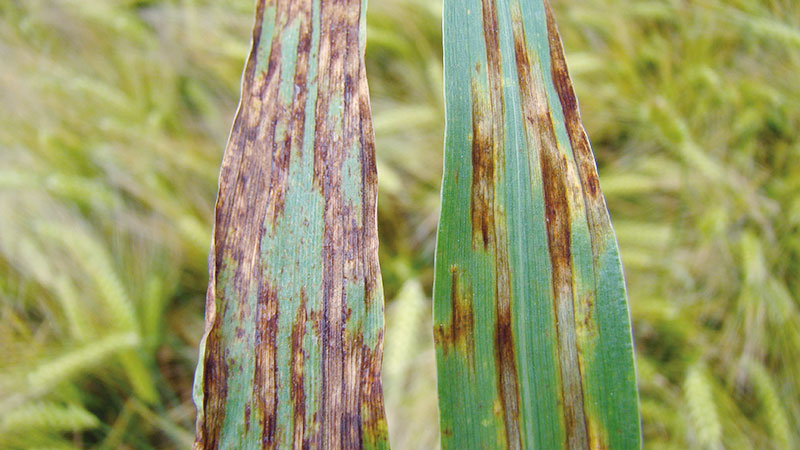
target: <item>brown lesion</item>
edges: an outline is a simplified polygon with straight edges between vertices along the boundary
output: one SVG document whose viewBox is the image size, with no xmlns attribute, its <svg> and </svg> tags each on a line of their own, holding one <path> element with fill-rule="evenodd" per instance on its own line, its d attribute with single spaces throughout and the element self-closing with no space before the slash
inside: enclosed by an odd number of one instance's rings
<svg viewBox="0 0 800 450">
<path fill-rule="evenodd" d="M 254 354 L 255 360 L 255 371 L 253 377 L 253 391 L 252 398 L 256 406 L 256 413 L 259 420 L 260 434 L 263 448 L 271 448 L 277 444 L 276 430 L 278 426 L 277 410 L 278 400 L 278 367 L 277 362 L 279 317 L 278 312 L 278 297 L 276 288 L 264 280 L 261 284 L 258 296 L 256 316 L 256 330 Z"/>
<path fill-rule="evenodd" d="M 326 33 L 322 30 L 347 29 L 347 16 L 341 6 L 323 2 L 320 6 L 320 47 L 318 59 L 318 92 L 315 116 L 314 177 L 324 199 L 323 217 L 324 221 L 322 260 L 322 313 L 321 384 L 319 430 L 313 438 L 314 446 L 324 448 L 340 445 L 345 430 L 343 420 L 349 413 L 346 408 L 349 392 L 343 392 L 347 374 L 345 339 L 346 303 L 343 283 L 345 259 L 342 249 L 345 239 L 343 224 L 343 202 L 341 186 L 341 169 L 347 147 L 346 137 L 351 130 L 336 130 L 346 125 L 329 116 L 330 107 L 345 90 L 344 74 L 347 45 L 346 31 Z M 348 105 L 344 105 L 343 117 L 349 113 Z"/>
<path fill-rule="evenodd" d="M 459 281 L 459 271 L 457 266 L 452 266 L 450 270 L 451 276 L 451 322 L 452 342 L 465 354 L 469 357 L 470 361 L 474 363 L 473 359 L 474 349 L 474 314 L 471 289 L 467 286 L 463 286 Z"/>
<path fill-rule="evenodd" d="M 293 448 L 305 448 L 309 446 L 305 431 L 306 401 L 304 382 L 304 373 L 306 353 L 304 349 L 304 339 L 306 330 L 307 308 L 308 301 L 305 291 L 302 287 L 300 293 L 300 300 L 297 310 L 297 314 L 292 325 L 291 338 L 290 383 L 290 397 L 292 402 L 293 420 L 292 442 Z"/>
<path fill-rule="evenodd" d="M 513 337 L 512 315 L 510 305 L 498 302 L 496 310 L 494 333 L 495 363 L 498 370 L 497 382 L 500 402 L 506 426 L 506 441 L 508 448 L 521 448 L 521 438 L 519 428 L 519 417 L 518 378 L 515 359 L 515 345 Z"/>
<path fill-rule="evenodd" d="M 586 200 L 589 225 L 592 231 L 593 238 L 593 245 L 597 246 L 597 239 L 604 229 L 610 227 L 605 202 L 601 192 L 596 164 L 587 135 L 581 121 L 578 103 L 568 71 L 562 43 L 549 1 L 543 0 L 546 13 L 548 40 L 550 55 L 551 76 L 560 102 L 565 120 L 565 126 L 577 165 L 577 169 L 583 193 Z"/>
<path fill-rule="evenodd" d="M 539 152 L 539 166 L 543 187 L 546 230 L 552 275 L 552 292 L 561 380 L 561 393 L 567 442 L 570 448 L 586 448 L 588 444 L 588 429 L 584 405 L 581 367 L 578 356 L 573 285 L 573 273 L 571 247 L 571 211 L 568 161 L 559 149 L 543 78 L 540 74 L 538 60 L 532 60 L 528 48 L 522 19 L 518 12 L 512 15 L 512 30 L 523 115 L 528 133 L 529 144 Z"/>
<path fill-rule="evenodd" d="M 445 356 L 451 352 L 456 352 L 458 358 L 465 358 L 471 370 L 475 371 L 475 310 L 473 304 L 471 284 L 463 279 L 463 270 L 454 264 L 450 269 L 450 322 L 434 325 L 433 336 L 436 347 L 440 349 Z"/>
<path fill-rule="evenodd" d="M 568 71 L 562 43 L 550 4 L 547 0 L 543 0 L 546 16 L 551 72 L 554 87 L 558 96 L 565 122 L 565 126 L 576 164 L 580 187 L 585 204 L 586 215 L 591 237 L 591 244 L 595 265 L 606 241 L 607 234 L 612 230 L 604 198 L 601 192 L 596 164 L 587 135 L 581 121 L 578 103 Z M 584 321 L 576 324 L 577 331 L 583 334 L 584 340 L 597 332 L 597 324 L 593 322 L 595 307 L 595 292 L 591 291 L 578 305 Z M 607 437 L 599 424 L 586 420 L 586 426 L 592 448 L 606 448 Z"/>
<path fill-rule="evenodd" d="M 561 369 L 561 384 L 564 413 L 565 429 L 570 448 L 587 448 L 588 430 L 584 408 L 582 378 L 578 354 L 574 305 L 573 300 L 571 240 L 571 220 L 567 197 L 566 175 L 566 160 L 558 151 L 545 151 L 540 152 L 542 176 L 544 186 L 545 214 L 553 284 L 553 303 L 556 314 L 556 332 L 558 336 L 558 350 Z M 546 129 L 552 130 L 552 122 Z"/>
<path fill-rule="evenodd" d="M 196 441 L 194 445 L 195 449 L 217 448 L 219 443 L 221 427 L 225 417 L 225 401 L 227 397 L 228 383 L 228 369 L 225 352 L 218 345 L 208 346 L 206 348 L 203 377 L 203 410 L 208 411 L 214 411 L 215 413 L 202 417 L 198 417 L 198 423 Z M 217 339 L 211 339 L 211 334 L 208 340 L 213 342 Z M 215 334 L 219 332 L 215 330 L 211 331 Z"/>
<path fill-rule="evenodd" d="M 519 420 L 519 391 L 512 321 L 512 284 L 507 244 L 507 233 L 502 202 L 497 199 L 496 183 L 503 179 L 503 166 L 505 159 L 505 113 L 501 54 L 499 43 L 497 9 L 496 2 L 489 0 L 481 0 L 482 27 L 486 53 L 486 71 L 488 79 L 488 102 L 484 103 L 478 95 L 473 94 L 473 172 L 479 167 L 478 171 L 489 187 L 485 189 L 487 196 L 485 209 L 488 219 L 479 223 L 489 230 L 484 239 L 484 249 L 493 253 L 495 270 L 495 293 L 494 351 L 498 398 L 503 419 L 506 447 L 511 448 L 522 448 Z M 484 158 L 491 158 L 491 165 L 475 156 L 476 144 L 486 149 Z M 473 211 L 473 224 L 477 222 Z M 476 231 L 473 225 L 473 236 Z M 489 116 L 484 118 L 480 114 Z"/>
<path fill-rule="evenodd" d="M 471 200 L 470 208 L 473 238 L 473 248 L 482 247 L 485 252 L 493 245 L 494 229 L 494 162 L 492 117 L 490 107 L 483 98 L 479 89 L 473 80 L 472 87 L 472 144 L 471 148 L 472 168 Z"/>
<path fill-rule="evenodd" d="M 486 49 L 487 67 L 490 88 L 494 98 L 498 103 L 502 104 L 502 74 L 501 55 L 499 41 L 497 11 L 496 1 L 492 0 L 481 0 L 481 7 L 483 34 Z"/>
<path fill-rule="evenodd" d="M 445 356 L 451 351 L 456 351 L 461 356 L 466 357 L 470 367 L 474 370 L 474 354 L 475 350 L 474 335 L 474 312 L 471 285 L 462 281 L 462 275 L 458 266 L 454 265 L 450 267 L 450 305 L 451 309 L 450 320 L 449 324 L 442 324 L 434 328 L 434 337 L 437 347 L 441 348 Z"/>
<path fill-rule="evenodd" d="M 595 293 L 593 291 L 586 293 L 582 302 L 584 306 L 585 311 L 583 315 L 583 329 L 585 333 L 593 333 L 595 330 L 595 326 L 593 322 Z"/>
<path fill-rule="evenodd" d="M 321 387 L 318 425 L 310 445 L 322 448 L 360 448 L 373 427 L 383 441 L 386 435 L 377 424 L 386 422 L 379 386 L 382 339 L 375 343 L 363 344 L 362 329 L 355 333 L 345 331 L 348 320 L 362 320 L 371 302 L 375 300 L 379 278 L 375 203 L 377 192 L 374 155 L 374 145 L 363 56 L 363 43 L 359 41 L 360 0 L 346 0 L 340 3 L 320 2 L 321 23 L 317 106 L 315 111 L 314 184 L 324 197 L 322 266 Z M 361 165 L 360 208 L 347 201 L 341 181 L 344 159 L 357 157 Z M 345 286 L 349 283 L 363 284 L 365 302 L 359 315 L 348 316 Z M 328 114 L 333 101 L 342 103 L 341 117 Z"/>
<path fill-rule="evenodd" d="M 511 449 L 522 449 L 522 440 L 519 419 L 519 383 L 516 365 L 515 346 L 512 319 L 512 300 L 511 277 L 507 251 L 505 247 L 498 246 L 496 251 L 495 272 L 495 312 L 494 335 L 495 365 L 497 372 L 497 386 L 505 427 L 506 446 Z"/>
<path fill-rule="evenodd" d="M 478 85 L 476 78 L 481 76 L 481 65 L 478 61 L 475 66 L 476 74 L 471 83 L 472 105 L 472 127 L 471 150 L 472 174 L 470 210 L 473 241 L 473 249 L 482 248 L 486 252 L 495 247 L 496 234 L 495 227 L 495 185 L 497 177 L 495 164 L 503 159 L 503 130 L 504 114 L 502 88 L 502 74 L 497 25 L 497 12 L 495 3 L 490 0 L 481 0 L 481 9 L 484 41 L 486 52 L 486 75 L 488 79 L 488 93 L 484 92 L 482 87 Z"/>
<path fill-rule="evenodd" d="M 515 450 L 522 447 L 519 419 L 519 390 L 511 310 L 513 302 L 511 273 L 509 261 L 506 224 L 502 201 L 497 198 L 496 184 L 503 179 L 503 166 L 505 159 L 505 107 L 504 102 L 502 64 L 498 30 L 498 14 L 496 2 L 489 0 L 481 0 L 482 24 L 486 55 L 489 99 L 487 107 L 482 107 L 473 94 L 473 107 L 490 114 L 487 120 L 491 125 L 491 142 L 483 145 L 491 149 L 492 165 L 491 182 L 491 204 L 489 205 L 491 217 L 489 239 L 484 242 L 494 256 L 495 276 L 494 306 L 495 310 L 494 335 L 494 351 L 498 398 L 503 419 L 506 446 Z"/>
<path fill-rule="evenodd" d="M 378 285 L 380 281 L 380 275 L 378 247 L 379 240 L 377 230 L 377 204 L 378 188 L 377 169 L 375 155 L 375 143 L 366 71 L 366 66 L 362 62 L 358 76 L 359 80 L 357 94 L 360 132 L 358 136 L 361 150 L 360 160 L 361 166 L 361 217 L 360 221 L 363 235 L 361 245 L 364 262 L 364 274 L 363 272 L 365 308 L 369 309 L 376 300 L 381 302 L 381 309 L 383 299 L 378 297 Z M 383 340 L 379 340 L 381 349 Z"/>
<path fill-rule="evenodd" d="M 286 5 L 286 2 L 277 2 L 277 21 L 283 24 L 284 29 L 298 22 L 299 30 L 297 47 L 285 50 L 296 54 L 294 75 L 292 79 L 293 86 L 291 102 L 287 105 L 278 100 L 275 91 L 271 91 L 271 96 L 262 97 L 262 101 L 271 103 L 276 115 L 268 123 L 274 138 L 272 145 L 271 167 L 269 191 L 267 195 L 270 200 L 266 216 L 271 219 L 273 226 L 284 211 L 285 199 L 289 181 L 289 169 L 293 150 L 301 155 L 305 137 L 306 106 L 308 93 L 308 74 L 312 35 L 312 18 L 311 1 L 295 1 Z M 275 77 L 279 79 L 282 51 L 280 39 L 273 39 L 268 72 L 268 81 L 273 69 L 277 71 Z M 286 123 L 285 130 L 282 136 L 276 135 L 276 125 L 280 120 Z M 274 84 L 287 83 L 289 80 L 279 80 Z M 277 36 L 284 30 L 277 30 Z"/>
<path fill-rule="evenodd" d="M 361 390 L 360 406 L 362 435 L 365 440 L 361 443 L 365 447 L 376 447 L 375 443 L 383 441 L 387 438 L 387 425 L 383 407 L 384 403 L 381 379 L 381 368 L 382 346 L 374 348 L 364 345 L 362 347 Z M 379 331 L 378 336 L 378 341 L 383 343 L 383 331 Z"/>
<path fill-rule="evenodd" d="M 244 427 L 245 433 L 248 433 L 251 425 L 251 418 L 252 410 L 250 402 L 249 402 L 245 404 L 244 413 Z"/>
<path fill-rule="evenodd" d="M 309 48 L 283 49 L 278 38 L 271 40 L 265 73 L 256 73 L 258 50 L 263 25 L 265 2 L 258 5 L 254 44 L 243 81 L 242 100 L 223 162 L 216 216 L 213 262 L 218 266 L 222 260 L 229 260 L 234 273 L 227 281 L 227 287 L 217 301 L 224 309 L 237 308 L 240 323 L 255 322 L 254 349 L 253 397 L 243 414 L 246 428 L 250 428 L 255 419 L 265 447 L 276 444 L 278 390 L 277 385 L 277 356 L 278 304 L 276 287 L 269 285 L 264 278 L 259 249 L 266 230 L 262 225 L 266 219 L 274 224 L 282 213 L 287 186 L 292 141 L 302 141 L 303 123 L 295 119 L 305 106 L 305 100 L 288 105 L 275 101 L 281 82 L 292 82 L 280 79 L 282 57 L 289 52 L 298 52 L 294 80 L 302 86 L 295 92 L 301 97 L 305 95 Z M 311 33 L 311 10 L 307 2 L 277 2 L 275 21 L 276 35 L 295 21 L 300 20 L 301 46 L 310 41 L 305 36 Z M 205 420 L 219 421 L 226 413 L 223 403 L 204 410 Z M 252 313 L 245 299 L 251 295 L 252 286 L 258 286 L 256 310 Z M 216 332 L 206 348 L 223 347 L 228 343 L 220 342 Z M 281 121 L 287 124 L 285 134 L 277 135 L 277 124 Z M 221 430 L 218 426 L 208 431 L 217 441 Z M 210 284 L 216 284 L 220 270 L 217 266 Z M 205 396 L 217 396 L 205 387 Z M 203 448 L 216 448 L 217 443 L 207 444 Z"/>
<path fill-rule="evenodd" d="M 215 227 L 209 262 L 210 279 L 206 304 L 206 342 L 203 381 L 203 412 L 197 419 L 195 448 L 218 448 L 221 429 L 226 414 L 241 414 L 248 430 L 254 417 L 259 417 L 261 432 L 267 434 L 266 442 L 273 442 L 275 426 L 274 407 L 277 403 L 277 390 L 275 386 L 275 336 L 278 322 L 269 318 L 277 315 L 277 300 L 275 290 L 261 284 L 256 294 L 251 292 L 264 273 L 258 259 L 265 217 L 273 222 L 282 213 L 288 172 L 291 139 L 302 139 L 302 123 L 292 121 L 284 136 L 276 136 L 277 118 L 289 116 L 286 106 L 270 100 L 276 98 L 280 83 L 281 48 L 279 39 L 271 41 L 265 73 L 256 73 L 266 3 L 262 1 L 257 4 L 253 43 L 242 84 L 242 98 L 221 166 L 215 218 Z M 228 412 L 225 408 L 229 378 L 240 375 L 229 372 L 224 349 L 230 343 L 223 341 L 221 330 L 223 310 L 237 311 L 236 318 L 242 323 L 257 321 L 255 357 L 256 361 L 253 379 L 254 399 L 246 404 L 244 411 Z M 279 1 L 276 5 L 276 32 L 294 20 L 301 20 L 301 34 L 310 32 L 310 6 L 303 17 L 303 7 Z M 307 56 L 299 55 L 295 78 L 306 78 Z M 225 289 L 216 289 L 225 260 L 232 273 L 225 282 Z M 251 312 L 245 300 L 252 294 L 258 297 L 257 312 Z M 241 325 L 234 332 L 235 339 L 248 339 Z"/>
</svg>

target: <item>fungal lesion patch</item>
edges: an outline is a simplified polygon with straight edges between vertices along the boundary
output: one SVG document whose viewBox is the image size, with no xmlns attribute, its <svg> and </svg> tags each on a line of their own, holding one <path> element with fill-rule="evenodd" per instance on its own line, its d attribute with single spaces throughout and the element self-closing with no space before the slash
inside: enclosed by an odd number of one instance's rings
<svg viewBox="0 0 800 450">
<path fill-rule="evenodd" d="M 470 204 L 473 249 L 482 249 L 487 252 L 494 244 L 494 175 L 495 170 L 492 113 L 490 103 L 484 92 L 479 88 L 475 79 L 473 77 L 472 86 L 472 134 L 471 151 L 472 173 Z"/>
<path fill-rule="evenodd" d="M 466 356 L 471 368 L 474 369 L 474 354 L 475 350 L 474 333 L 475 322 L 474 317 L 473 298 L 471 286 L 463 280 L 463 271 L 453 264 L 450 268 L 450 304 L 451 308 L 449 322 L 437 325 L 434 329 L 434 336 L 436 344 L 446 356 L 450 351 L 454 351 L 461 355 Z"/>
</svg>

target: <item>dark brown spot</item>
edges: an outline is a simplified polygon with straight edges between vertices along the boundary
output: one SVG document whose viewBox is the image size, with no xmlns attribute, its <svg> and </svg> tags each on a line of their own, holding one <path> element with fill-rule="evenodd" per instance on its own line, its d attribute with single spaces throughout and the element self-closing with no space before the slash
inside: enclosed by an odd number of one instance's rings
<svg viewBox="0 0 800 450">
<path fill-rule="evenodd" d="M 197 439 L 199 443 L 207 448 L 217 448 L 225 412 L 224 404 L 227 397 L 227 378 L 228 368 L 223 351 L 218 344 L 211 346 L 207 345 L 206 349 L 203 378 L 203 387 L 204 391 L 203 404 L 204 411 L 211 411 L 215 413 L 206 416 L 204 422 L 199 424 Z M 219 341 L 214 339 L 211 344 L 215 344 Z"/>
<path fill-rule="evenodd" d="M 451 322 L 449 326 L 450 333 L 445 343 L 445 347 L 453 346 L 458 352 L 466 357 L 471 367 L 474 369 L 474 314 L 471 287 L 460 282 L 460 278 L 459 271 L 457 266 L 451 266 L 450 270 L 451 276 Z"/>
<path fill-rule="evenodd" d="M 462 291 L 459 281 L 459 272 L 456 266 L 450 267 L 451 279 L 451 292 L 452 318 L 451 316 L 453 341 L 457 343 L 471 341 L 473 337 L 473 315 L 471 295 Z"/>
<path fill-rule="evenodd" d="M 376 443 L 384 439 L 387 431 L 386 420 L 383 410 L 383 396 L 381 378 L 381 345 L 374 349 L 362 345 L 363 360 L 361 372 L 363 376 L 361 386 L 361 425 L 364 438 L 364 447 L 377 447 Z M 379 334 L 378 340 L 382 345 L 383 339 L 383 330 Z M 376 408 L 377 404 L 381 408 Z"/>
<path fill-rule="evenodd" d="M 251 416 L 251 406 L 249 402 L 245 404 L 244 419 L 245 433 L 249 432 L 251 420 L 250 422 Z"/>
<path fill-rule="evenodd" d="M 544 184 L 545 214 L 553 279 L 555 286 L 571 286 L 572 275 L 571 264 L 571 243 L 570 214 L 567 202 L 567 190 L 564 179 L 566 172 L 566 161 L 554 148 L 553 151 L 544 151 L 541 160 L 542 177 Z M 551 132 L 553 127 L 549 127 Z"/>
<path fill-rule="evenodd" d="M 500 401 L 506 426 L 506 440 L 509 448 L 521 448 L 521 438 L 519 434 L 519 415 L 518 382 L 515 357 L 515 350 L 512 327 L 510 306 L 505 302 L 498 302 L 496 309 L 496 318 L 494 334 L 495 362 L 498 372 L 497 382 Z"/>
<path fill-rule="evenodd" d="M 365 287 L 364 296 L 367 309 L 376 300 L 377 286 L 379 278 L 377 220 L 377 194 L 378 182 L 374 148 L 375 146 L 368 86 L 365 65 L 361 63 L 359 77 L 360 81 L 358 93 L 360 133 L 362 181 L 361 190 L 362 194 L 361 217 L 361 227 L 363 232 L 362 249 L 364 261 L 364 283 Z"/>
<path fill-rule="evenodd" d="M 294 79 L 294 87 L 293 112 L 291 120 L 293 127 L 292 137 L 294 137 L 293 147 L 301 156 L 305 138 L 304 134 L 306 114 L 306 109 L 308 90 L 308 73 L 313 31 L 311 21 L 311 6 L 309 2 L 295 2 L 298 8 L 297 12 L 300 22 L 300 29 L 297 50 L 297 58 Z"/>
<path fill-rule="evenodd" d="M 595 241 L 610 225 L 604 200 L 601 193 L 596 165 L 589 141 L 581 121 L 578 103 L 568 71 L 561 40 L 549 1 L 544 1 L 547 19 L 547 27 L 551 64 L 551 74 L 555 89 L 558 95 L 565 121 L 565 125 L 572 149 L 576 159 L 578 172 L 584 196 L 586 200 L 588 221 Z"/>
<path fill-rule="evenodd" d="M 472 366 L 474 354 L 474 319 L 471 292 L 468 286 L 462 286 L 457 266 L 451 266 L 450 270 L 451 276 L 451 286 L 450 319 L 448 324 L 435 324 L 434 329 L 434 341 L 446 356 L 450 351 L 456 351 L 469 358 Z"/>
<path fill-rule="evenodd" d="M 502 76 L 497 25 L 497 12 L 493 1 L 482 0 L 482 19 L 487 62 L 487 74 L 489 82 L 489 91 L 487 99 L 473 79 L 472 90 L 472 163 L 471 216 L 473 239 L 473 248 L 478 248 L 480 244 L 486 252 L 493 245 L 494 233 L 494 203 L 495 161 L 502 161 L 503 127 L 504 115 L 502 89 Z M 480 74 L 480 62 L 475 67 Z"/>
<path fill-rule="evenodd" d="M 279 326 L 277 290 L 266 282 L 262 282 L 258 297 L 255 345 L 255 372 L 253 380 L 253 395 L 260 424 L 260 433 L 264 447 L 273 447 L 277 442 L 276 430 L 277 424 L 278 387 L 277 345 L 278 327 Z"/>
<path fill-rule="evenodd" d="M 450 328 L 443 324 L 434 324 L 434 341 L 437 347 L 442 349 L 446 355 L 452 343 L 450 340 L 451 335 L 449 329 Z"/>
<path fill-rule="evenodd" d="M 304 378 L 305 354 L 303 341 L 305 336 L 306 322 L 307 315 L 306 310 L 307 301 L 305 290 L 301 287 L 300 294 L 300 303 L 298 306 L 296 318 L 292 326 L 291 339 L 291 376 L 290 396 L 292 401 L 293 411 L 293 448 L 302 448 L 304 443 L 306 398 L 304 384 Z"/>
<path fill-rule="evenodd" d="M 473 237 L 473 247 L 477 249 L 480 244 L 486 251 L 492 243 L 494 233 L 494 161 L 492 120 L 490 106 L 482 101 L 481 94 L 473 82 L 472 89 L 473 100 L 472 105 L 472 169 L 471 202 L 470 206 Z"/>
<path fill-rule="evenodd" d="M 495 2 L 491 0 L 481 0 L 482 8 L 482 14 L 483 34 L 485 43 L 487 60 L 487 65 L 490 88 L 498 102 L 502 102 L 502 76 L 501 55 L 499 42 L 497 12 Z"/>
</svg>

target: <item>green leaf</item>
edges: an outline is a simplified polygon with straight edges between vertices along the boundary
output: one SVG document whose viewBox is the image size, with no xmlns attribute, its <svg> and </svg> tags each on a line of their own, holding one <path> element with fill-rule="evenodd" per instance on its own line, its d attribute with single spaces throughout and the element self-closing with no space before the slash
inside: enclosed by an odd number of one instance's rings
<svg viewBox="0 0 800 450">
<path fill-rule="evenodd" d="M 558 32 L 547 0 L 444 0 L 444 42 L 446 113 L 445 158 L 441 217 L 437 241 L 434 316 L 443 449 L 480 448 L 640 448 L 640 426 L 629 314 L 617 243 L 599 185 L 595 161 L 580 119 Z"/>
<path fill-rule="evenodd" d="M 97 427 L 99 423 L 97 417 L 83 407 L 73 404 L 65 405 L 48 402 L 39 402 L 20 406 L 10 411 L 0 414 L 0 435 L 13 431 L 18 432 L 30 429 L 35 429 L 41 432 L 46 430 L 67 431 L 74 431 L 88 429 Z"/>
<path fill-rule="evenodd" d="M 373 133 L 364 63 L 365 33 L 365 1 L 330 2 L 319 0 L 263 0 L 258 2 L 252 49 L 243 75 L 242 98 L 222 163 L 210 261 L 210 280 L 206 305 L 206 330 L 195 382 L 195 402 L 199 410 L 195 448 L 388 448 L 380 377 L 383 334 L 383 298 L 377 253 L 376 202 L 377 190 Z"/>
</svg>

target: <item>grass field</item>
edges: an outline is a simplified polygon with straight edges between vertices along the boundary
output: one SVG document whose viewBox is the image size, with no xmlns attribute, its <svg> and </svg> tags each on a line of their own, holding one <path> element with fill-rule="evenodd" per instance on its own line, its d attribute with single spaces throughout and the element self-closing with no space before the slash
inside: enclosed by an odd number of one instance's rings
<svg viewBox="0 0 800 450">
<path fill-rule="evenodd" d="M 192 380 L 202 328 L 207 256 L 218 167 L 238 98 L 241 69 L 248 50 L 253 6 L 251 0 L 0 0 L 0 448 L 188 448 L 193 438 Z M 792 0 L 552 0 L 620 244 L 628 282 L 637 357 L 645 448 L 788 449 L 800 446 L 800 143 L 800 4 Z M 367 58 L 378 152 L 380 253 L 387 300 L 385 383 L 391 438 L 395 449 L 429 449 L 438 446 L 435 376 L 430 311 L 434 234 L 438 214 L 443 125 L 440 3 L 428 0 L 375 0 L 369 5 Z"/>
</svg>

